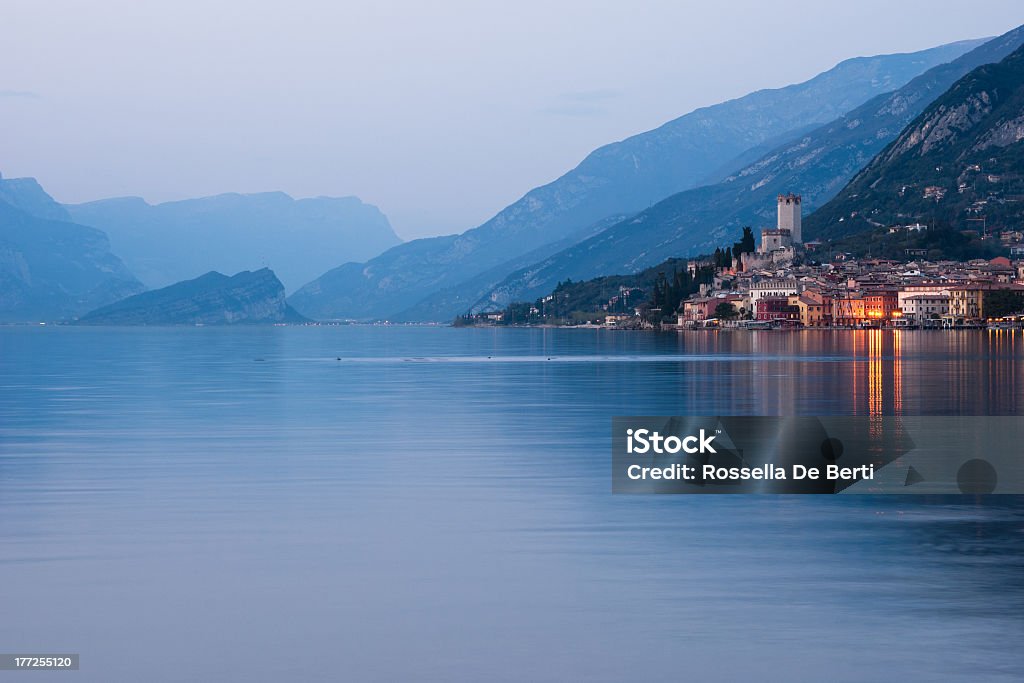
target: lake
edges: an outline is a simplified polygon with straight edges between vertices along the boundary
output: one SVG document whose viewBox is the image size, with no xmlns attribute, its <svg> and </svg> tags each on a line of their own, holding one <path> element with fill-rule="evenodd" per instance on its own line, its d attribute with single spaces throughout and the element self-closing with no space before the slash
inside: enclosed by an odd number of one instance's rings
<svg viewBox="0 0 1024 683">
<path fill-rule="evenodd" d="M 1009 332 L 778 331 L 654 333 L 601 330 L 410 327 L 91 328 L 0 327 L 0 652 L 81 653 L 81 672 L 32 673 L 32 680 L 172 681 L 485 680 L 1020 680 L 1024 673 L 1024 505 L 1018 497 L 714 496 L 612 496 L 610 477 L 610 428 L 613 415 L 1020 415 L 1024 407 L 1024 334 Z"/>
</svg>

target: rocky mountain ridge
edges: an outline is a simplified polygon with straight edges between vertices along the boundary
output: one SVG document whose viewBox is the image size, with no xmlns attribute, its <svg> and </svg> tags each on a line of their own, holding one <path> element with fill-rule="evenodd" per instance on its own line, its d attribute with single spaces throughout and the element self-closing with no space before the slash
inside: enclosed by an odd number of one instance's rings
<svg viewBox="0 0 1024 683">
<path fill-rule="evenodd" d="M 835 237 L 879 227 L 906 224 L 943 224 L 959 229 L 999 230 L 1008 228 L 1019 229 L 1024 216 L 1024 46 L 998 63 L 982 66 L 966 75 L 914 120 L 909 126 L 834 198 L 808 219 L 807 226 L 821 236 Z"/>
<path fill-rule="evenodd" d="M 80 323 L 87 324 L 129 325 L 220 325 L 266 323 L 294 323 L 307 321 L 286 304 L 284 286 L 270 269 L 264 268 L 256 271 L 244 271 L 230 277 L 217 272 L 211 272 L 192 280 L 177 283 L 164 288 L 145 292 L 97 309 L 82 317 Z"/>
</svg>

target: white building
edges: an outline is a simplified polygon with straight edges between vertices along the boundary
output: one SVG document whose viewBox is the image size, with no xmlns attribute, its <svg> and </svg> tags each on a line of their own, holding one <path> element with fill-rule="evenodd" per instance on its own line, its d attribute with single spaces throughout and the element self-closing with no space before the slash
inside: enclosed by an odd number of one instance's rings
<svg viewBox="0 0 1024 683">
<path fill-rule="evenodd" d="M 750 297 L 751 307 L 755 317 L 757 313 L 757 305 L 759 300 L 765 297 L 786 297 L 799 293 L 799 286 L 796 280 L 792 279 L 768 279 L 752 284 L 750 290 Z"/>
<path fill-rule="evenodd" d="M 950 295 L 946 293 L 931 293 L 925 294 L 919 293 L 902 298 L 902 308 L 903 318 L 914 323 L 921 323 L 928 320 L 937 320 L 949 314 L 950 306 Z"/>
<path fill-rule="evenodd" d="M 955 286 L 955 283 L 943 282 L 938 283 L 916 284 L 905 285 L 901 287 L 897 294 L 897 306 L 906 316 L 909 305 L 907 301 L 909 298 L 920 295 L 942 295 L 949 299 L 951 287 Z"/>
</svg>

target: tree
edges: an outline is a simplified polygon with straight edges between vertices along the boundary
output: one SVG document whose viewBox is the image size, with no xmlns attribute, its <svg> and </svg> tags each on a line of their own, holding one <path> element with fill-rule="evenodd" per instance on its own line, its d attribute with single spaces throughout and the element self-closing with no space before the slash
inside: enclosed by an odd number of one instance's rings
<svg viewBox="0 0 1024 683">
<path fill-rule="evenodd" d="M 723 249 L 719 247 L 715 251 L 713 257 L 713 263 L 716 268 L 731 268 L 733 258 L 731 246 Z"/>
<path fill-rule="evenodd" d="M 722 302 L 717 305 L 715 309 L 715 317 L 720 319 L 729 320 L 735 319 L 738 315 L 738 312 L 734 304 L 727 302 Z"/>
<path fill-rule="evenodd" d="M 1006 289 L 985 291 L 983 297 L 983 310 L 986 318 L 996 318 L 1024 312 L 1024 292 Z"/>
<path fill-rule="evenodd" d="M 744 253 L 753 253 L 756 248 L 755 238 L 752 230 L 750 226 L 743 227 L 743 233 L 740 241 L 735 243 L 733 247 L 732 253 L 735 258 L 739 258 Z"/>
</svg>

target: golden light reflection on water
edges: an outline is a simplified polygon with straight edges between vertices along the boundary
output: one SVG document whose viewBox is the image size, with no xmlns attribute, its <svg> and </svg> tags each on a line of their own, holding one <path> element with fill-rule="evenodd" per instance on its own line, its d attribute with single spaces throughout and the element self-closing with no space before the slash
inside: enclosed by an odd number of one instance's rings
<svg viewBox="0 0 1024 683">
<path fill-rule="evenodd" d="M 691 366 L 680 366 L 686 380 L 679 385 L 681 401 L 690 406 L 708 402 L 709 390 L 728 398 L 733 406 L 744 414 L 778 415 L 799 414 L 841 414 L 873 417 L 930 414 L 968 415 L 1024 413 L 1024 364 L 1016 362 L 1024 356 L 1024 331 L 1020 330 L 828 330 L 679 333 L 677 351 L 684 355 L 707 355 L 701 362 L 701 372 L 717 377 L 712 387 L 691 372 Z"/>
<path fill-rule="evenodd" d="M 978 414 L 978 405 L 997 405 L 1014 412 L 1019 401 L 1020 375 L 1024 370 L 1016 361 L 1024 350 L 1024 331 L 1018 330 L 909 332 L 900 330 L 857 330 L 850 341 L 851 355 L 861 360 L 849 369 L 850 387 L 848 391 L 855 414 L 866 414 L 870 416 L 917 414 L 923 404 L 939 402 L 948 405 L 939 412 L 967 415 Z"/>
<path fill-rule="evenodd" d="M 868 412 L 871 417 L 881 416 L 883 411 L 883 370 L 882 333 L 880 329 L 860 332 L 867 336 L 868 359 Z"/>
<path fill-rule="evenodd" d="M 894 413 L 901 416 L 903 412 L 902 361 L 902 343 L 903 331 L 899 330 L 894 330 L 893 335 L 894 352 L 893 355 L 894 360 L 893 365 L 893 379 Z"/>
<path fill-rule="evenodd" d="M 988 357 L 987 368 L 990 380 L 986 385 L 988 389 L 987 399 L 991 401 L 1001 400 L 1007 396 L 1014 396 L 1016 393 L 1018 368 L 1015 361 L 1021 350 L 1020 338 L 1024 334 L 1022 330 L 1011 329 L 1009 330 L 988 330 L 988 341 L 991 352 Z"/>
</svg>

